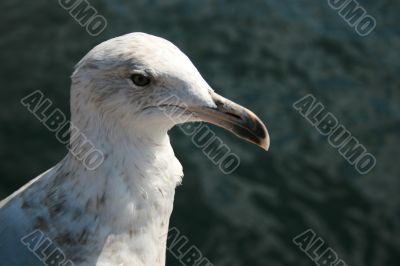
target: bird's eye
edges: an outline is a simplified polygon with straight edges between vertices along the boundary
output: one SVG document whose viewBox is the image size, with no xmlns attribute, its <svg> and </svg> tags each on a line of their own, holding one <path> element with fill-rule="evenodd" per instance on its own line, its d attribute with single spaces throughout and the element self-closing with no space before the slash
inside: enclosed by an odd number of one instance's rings
<svg viewBox="0 0 400 266">
<path fill-rule="evenodd" d="M 142 87 L 147 86 L 150 82 L 150 78 L 147 77 L 141 74 L 133 74 L 131 77 L 131 79 L 135 85 Z"/>
</svg>

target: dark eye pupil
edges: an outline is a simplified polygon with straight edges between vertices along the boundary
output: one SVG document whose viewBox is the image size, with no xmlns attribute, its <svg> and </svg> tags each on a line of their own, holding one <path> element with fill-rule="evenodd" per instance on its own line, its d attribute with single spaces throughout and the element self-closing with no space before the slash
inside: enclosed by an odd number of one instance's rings
<svg viewBox="0 0 400 266">
<path fill-rule="evenodd" d="M 140 86 L 145 86 L 149 84 L 150 83 L 150 79 L 144 76 L 145 75 L 137 74 L 133 74 L 131 77 L 131 79 L 135 85 Z"/>
</svg>

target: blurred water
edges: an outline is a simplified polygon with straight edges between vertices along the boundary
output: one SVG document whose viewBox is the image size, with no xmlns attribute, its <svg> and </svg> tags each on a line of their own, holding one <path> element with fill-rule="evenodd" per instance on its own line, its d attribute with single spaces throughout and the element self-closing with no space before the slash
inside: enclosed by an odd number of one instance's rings
<svg viewBox="0 0 400 266">
<path fill-rule="evenodd" d="M 91 37 L 54 1 L 39 0 L 32 2 L 3 0 L 0 5 L 3 11 L 0 26 L 1 75 L 0 122 L 1 196 L 5 196 L 61 159 L 66 149 L 18 103 L 31 90 L 40 89 L 67 113 L 69 78 L 73 65 L 94 45 L 111 37 L 134 31 L 142 31 L 162 36 L 174 42 L 191 57 L 203 75 L 219 93 L 250 108 L 267 122 L 272 139 L 270 152 L 266 153 L 256 147 L 240 141 L 226 132 L 213 127 L 214 131 L 241 157 L 241 166 L 233 175 L 225 176 L 177 128 L 172 133 L 175 150 L 185 169 L 184 185 L 177 189 L 175 210 L 170 224 L 177 227 L 216 265 L 313 265 L 312 261 L 292 243 L 292 238 L 311 227 L 350 266 L 399 266 L 400 238 L 400 168 L 397 162 L 399 157 L 400 109 L 399 101 L 400 39 L 398 23 L 399 1 L 358 1 L 377 21 L 377 28 L 370 36 L 362 38 L 324 1 L 299 0 L 266 1 L 185 0 L 89 1 L 107 18 L 109 26 L 105 33 L 96 38 Z M 360 175 L 290 106 L 306 93 L 313 93 L 358 139 L 377 159 L 377 165 L 373 172 L 365 176 Z M 171 255 L 167 265 L 181 265 Z"/>
</svg>

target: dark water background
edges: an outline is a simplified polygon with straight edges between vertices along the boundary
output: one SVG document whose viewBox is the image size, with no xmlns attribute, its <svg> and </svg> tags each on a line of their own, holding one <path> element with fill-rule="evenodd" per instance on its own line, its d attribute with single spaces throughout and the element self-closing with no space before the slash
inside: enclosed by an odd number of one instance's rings
<svg viewBox="0 0 400 266">
<path fill-rule="evenodd" d="M 193 61 L 203 75 L 218 92 L 250 108 L 267 122 L 272 139 L 270 152 L 266 153 L 254 146 L 238 140 L 223 130 L 212 128 L 240 156 L 241 166 L 232 175 L 224 175 L 178 129 L 173 130 L 173 146 L 185 169 L 184 185 L 177 189 L 176 202 L 171 224 L 179 229 L 216 265 L 272 265 L 315 265 L 312 261 L 291 242 L 292 238 L 310 227 L 327 242 L 349 266 L 400 266 L 400 166 L 399 162 L 400 104 L 400 2 L 387 0 L 374 1 L 358 0 L 377 21 L 377 29 L 367 37 L 359 37 L 325 1 L 297 0 L 256 0 L 248 1 L 230 0 L 186 0 L 90 1 L 108 21 L 107 31 L 96 38 L 90 36 L 53 0 L 1 0 L 0 5 L 0 126 L 0 198 L 4 197 L 59 161 L 67 151 L 20 103 L 20 99 L 38 88 L 68 114 L 70 74 L 75 63 L 93 46 L 111 37 L 134 31 L 142 31 L 165 37 L 179 46 Z M 292 107 L 292 102 L 311 92 L 326 106 L 377 159 L 376 168 L 368 175 L 360 175 Z M 168 265 L 180 265 L 176 259 L 169 255 Z"/>
</svg>

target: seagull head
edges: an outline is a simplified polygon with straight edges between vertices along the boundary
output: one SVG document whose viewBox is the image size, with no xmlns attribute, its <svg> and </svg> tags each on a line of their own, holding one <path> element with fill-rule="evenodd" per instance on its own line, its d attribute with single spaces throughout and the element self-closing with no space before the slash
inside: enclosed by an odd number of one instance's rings
<svg viewBox="0 0 400 266">
<path fill-rule="evenodd" d="M 243 107 L 217 94 L 203 78 L 188 57 L 170 42 L 164 39 L 143 33 L 131 33 L 102 43 L 91 50 L 77 65 L 72 77 L 73 84 L 71 93 L 72 117 L 81 115 L 85 112 L 113 122 L 115 126 L 126 129 L 131 135 L 140 132 L 150 137 L 156 132 L 166 132 L 175 125 L 187 122 L 203 121 L 217 125 L 230 131 L 240 137 L 257 145 L 266 150 L 269 146 L 269 137 L 266 127 L 254 113 Z"/>
</svg>

